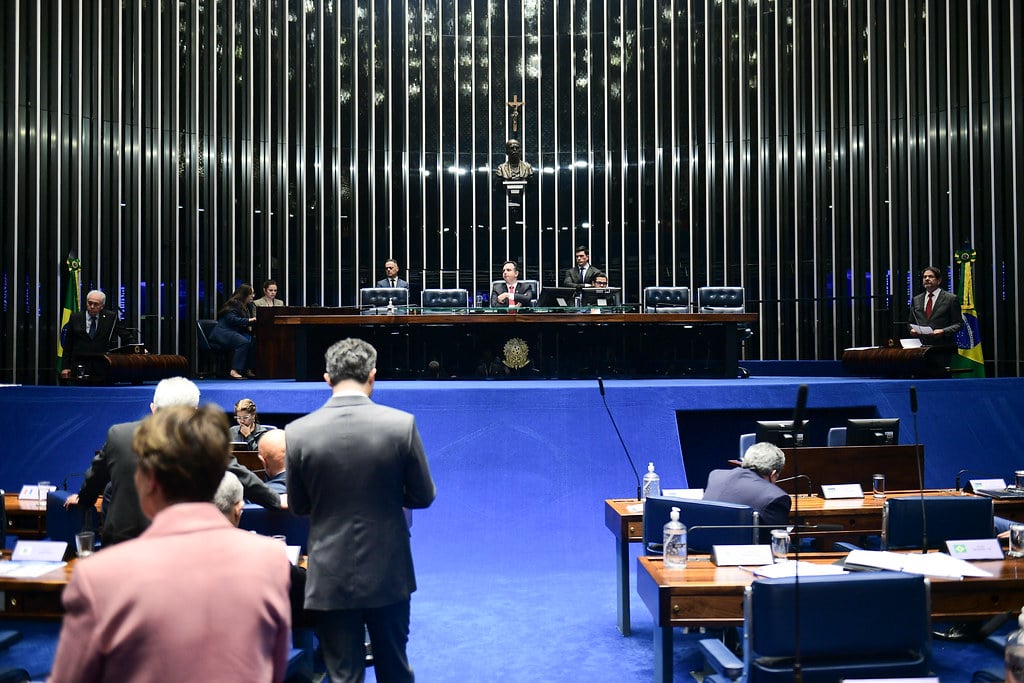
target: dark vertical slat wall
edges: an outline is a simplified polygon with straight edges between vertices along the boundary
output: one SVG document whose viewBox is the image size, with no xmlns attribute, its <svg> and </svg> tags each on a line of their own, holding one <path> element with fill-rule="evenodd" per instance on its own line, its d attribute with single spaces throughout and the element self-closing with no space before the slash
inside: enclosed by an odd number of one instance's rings
<svg viewBox="0 0 1024 683">
<path fill-rule="evenodd" d="M 0 270 L 0 382 L 52 383 L 68 251 L 82 257 L 83 290 L 100 286 L 155 352 L 195 354 L 194 319 L 211 316 L 236 284 L 276 278 L 287 304 L 333 306 L 354 304 L 357 290 L 381 277 L 383 260 L 394 255 L 417 287 L 458 286 L 486 294 L 505 257 L 519 261 L 526 276 L 553 285 L 581 242 L 633 302 L 647 285 L 743 285 L 760 322 L 744 353 L 762 359 L 834 359 L 845 347 L 878 342 L 903 320 L 921 266 L 951 267 L 953 251 L 966 243 L 977 249 L 976 299 L 990 373 L 1018 376 L 1022 370 L 1020 197 L 1021 11 L 1014 2 L 794 0 L 515 0 L 260 0 L 108 3 L 11 0 L 0 4 Z M 509 136 L 519 139 L 537 175 L 516 216 L 492 180 Z M 514 133 L 509 100 L 523 101 Z"/>
</svg>

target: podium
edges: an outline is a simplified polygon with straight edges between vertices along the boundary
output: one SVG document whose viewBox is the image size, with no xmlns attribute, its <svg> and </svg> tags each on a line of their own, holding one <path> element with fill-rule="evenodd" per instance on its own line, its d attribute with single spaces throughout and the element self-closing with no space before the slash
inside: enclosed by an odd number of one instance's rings
<svg viewBox="0 0 1024 683">
<path fill-rule="evenodd" d="M 843 367 L 853 375 L 895 378 L 947 378 L 951 377 L 950 364 L 957 348 L 948 346 L 922 346 L 910 348 L 901 348 L 898 340 L 889 340 L 886 346 L 846 349 L 842 356 Z"/>
<path fill-rule="evenodd" d="M 168 354 L 150 354 L 143 344 L 129 344 L 102 354 L 80 354 L 75 357 L 71 377 L 66 380 L 66 384 L 96 386 L 124 383 L 140 384 L 149 381 L 157 381 L 176 376 L 185 376 L 189 374 L 188 361 L 184 356 Z"/>
</svg>

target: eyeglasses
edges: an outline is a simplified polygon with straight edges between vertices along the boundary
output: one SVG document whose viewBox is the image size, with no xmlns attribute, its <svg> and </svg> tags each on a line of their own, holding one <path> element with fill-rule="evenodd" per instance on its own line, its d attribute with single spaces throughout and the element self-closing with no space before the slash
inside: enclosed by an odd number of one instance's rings
<svg viewBox="0 0 1024 683">
<path fill-rule="evenodd" d="M 247 422 L 253 419 L 253 416 L 249 415 L 235 415 L 234 418 L 236 421 L 243 422 Z"/>
</svg>

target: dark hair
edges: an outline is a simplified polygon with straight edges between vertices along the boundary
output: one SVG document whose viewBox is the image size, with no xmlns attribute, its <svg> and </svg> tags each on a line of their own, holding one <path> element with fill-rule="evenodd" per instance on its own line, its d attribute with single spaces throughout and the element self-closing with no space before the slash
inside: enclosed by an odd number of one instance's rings
<svg viewBox="0 0 1024 683">
<path fill-rule="evenodd" d="M 502 270 L 504 270 L 504 266 L 508 264 L 512 264 L 514 268 L 517 273 L 519 272 L 519 268 L 517 262 L 513 260 L 507 260 L 502 263 Z"/>
<path fill-rule="evenodd" d="M 244 314 L 246 307 L 246 299 L 254 294 L 252 286 L 244 282 L 235 290 L 219 311 L 218 316 L 222 315 L 233 309 L 240 311 Z"/>
<path fill-rule="evenodd" d="M 580 245 L 575 248 L 574 253 L 574 254 L 578 252 L 583 251 L 589 258 L 589 248 L 585 245 Z"/>
<path fill-rule="evenodd" d="M 230 457 L 228 424 L 224 411 L 216 406 L 208 404 L 201 407 L 173 406 L 161 408 L 142 421 L 133 438 L 132 447 L 138 458 L 138 467 L 154 477 L 161 487 L 168 502 L 207 502 L 211 500 L 222 479 Z"/>
<path fill-rule="evenodd" d="M 325 354 L 325 361 L 326 371 L 332 386 L 344 380 L 354 380 L 360 383 L 366 383 L 376 364 L 377 353 L 374 347 L 363 340 L 352 338 L 347 338 L 337 342 L 330 347 Z"/>
<path fill-rule="evenodd" d="M 276 280 L 270 279 L 263 281 L 262 288 L 264 290 L 266 290 L 269 286 L 278 284 Z"/>
</svg>

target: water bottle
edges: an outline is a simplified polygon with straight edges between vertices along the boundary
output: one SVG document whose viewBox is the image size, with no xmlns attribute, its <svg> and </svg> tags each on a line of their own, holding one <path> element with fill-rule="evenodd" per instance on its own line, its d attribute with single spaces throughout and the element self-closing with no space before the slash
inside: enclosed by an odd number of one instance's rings
<svg viewBox="0 0 1024 683">
<path fill-rule="evenodd" d="M 1024 683 L 1024 608 L 1018 619 L 1019 628 L 1008 635 L 1004 652 L 1005 668 L 1005 683 Z"/>
<path fill-rule="evenodd" d="M 393 315 L 395 312 L 395 308 L 393 302 L 393 298 L 389 297 L 386 311 L 388 315 Z"/>
<path fill-rule="evenodd" d="M 663 526 L 663 561 L 665 569 L 682 569 L 686 567 L 687 559 L 687 529 L 679 520 L 680 508 L 672 507 L 670 514 L 670 520 Z"/>
<path fill-rule="evenodd" d="M 645 501 L 648 496 L 661 496 L 660 476 L 655 472 L 653 462 L 649 462 L 648 471 L 643 477 L 642 490 L 642 496 L 641 501 Z"/>
<path fill-rule="evenodd" d="M 579 308 L 582 307 L 582 293 L 578 288 L 575 294 L 574 303 L 575 307 Z"/>
</svg>

